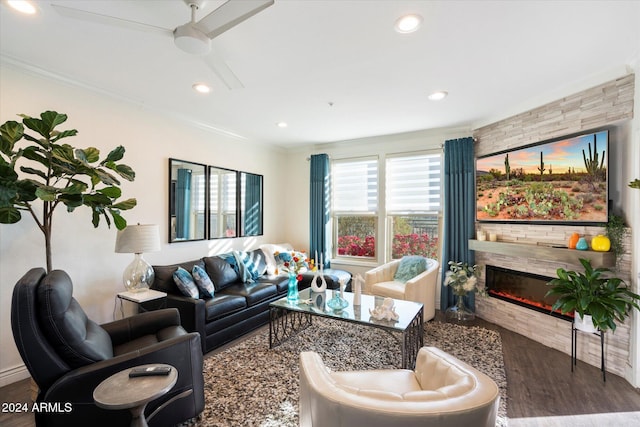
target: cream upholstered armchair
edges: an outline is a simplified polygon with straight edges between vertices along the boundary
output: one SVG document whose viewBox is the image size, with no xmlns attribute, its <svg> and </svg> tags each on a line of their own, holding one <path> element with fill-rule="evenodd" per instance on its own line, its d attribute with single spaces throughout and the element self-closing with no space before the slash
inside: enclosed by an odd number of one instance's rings
<svg viewBox="0 0 640 427">
<path fill-rule="evenodd" d="M 439 265 L 438 261 L 431 259 L 427 259 L 427 267 L 425 271 L 405 282 L 400 281 L 393 279 L 402 260 L 398 259 L 377 267 L 365 273 L 363 293 L 390 298 L 419 302 L 424 305 L 423 320 L 425 322 L 435 317 L 435 308 L 436 288 Z"/>
<path fill-rule="evenodd" d="M 405 369 L 332 372 L 324 365 L 320 356 L 314 352 L 301 352 L 300 357 L 300 391 L 299 414 L 301 427 L 361 427 L 386 427 L 390 426 L 415 427 L 435 426 L 442 427 L 495 427 L 499 402 L 499 388 L 492 379 L 456 358 L 434 347 L 424 347 L 419 350 L 415 371 Z"/>
</svg>

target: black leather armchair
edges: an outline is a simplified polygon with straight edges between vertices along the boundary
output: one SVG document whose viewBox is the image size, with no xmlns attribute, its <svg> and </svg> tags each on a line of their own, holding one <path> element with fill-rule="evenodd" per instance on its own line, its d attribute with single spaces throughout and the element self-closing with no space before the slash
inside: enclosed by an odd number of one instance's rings
<svg viewBox="0 0 640 427">
<path fill-rule="evenodd" d="M 186 332 L 180 325 L 180 318 L 177 309 L 160 310 L 141 314 L 99 326 L 89 319 L 72 295 L 73 286 L 69 277 L 64 271 L 56 270 L 48 274 L 41 268 L 34 268 L 25 274 L 15 286 L 12 299 L 11 320 L 15 342 L 25 364 L 39 388 L 37 402 L 45 402 L 47 411 L 35 412 L 37 426 L 128 426 L 131 418 L 129 410 L 106 410 L 94 405 L 93 390 L 104 379 L 124 369 L 138 365 L 154 363 L 165 363 L 174 366 L 178 372 L 178 382 L 167 394 L 149 403 L 145 411 L 150 427 L 171 426 L 197 416 L 204 408 L 203 361 L 199 334 Z"/>
</svg>

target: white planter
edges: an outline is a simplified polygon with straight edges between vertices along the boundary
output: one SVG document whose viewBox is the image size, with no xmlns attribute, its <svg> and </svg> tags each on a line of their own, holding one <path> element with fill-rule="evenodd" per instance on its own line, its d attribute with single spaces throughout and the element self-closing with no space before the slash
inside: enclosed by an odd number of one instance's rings
<svg viewBox="0 0 640 427">
<path fill-rule="evenodd" d="M 590 333 L 594 333 L 598 331 L 597 330 L 593 323 L 591 315 L 584 315 L 584 318 L 580 317 L 579 313 L 575 313 L 574 322 L 575 328 L 582 331 Z"/>
</svg>

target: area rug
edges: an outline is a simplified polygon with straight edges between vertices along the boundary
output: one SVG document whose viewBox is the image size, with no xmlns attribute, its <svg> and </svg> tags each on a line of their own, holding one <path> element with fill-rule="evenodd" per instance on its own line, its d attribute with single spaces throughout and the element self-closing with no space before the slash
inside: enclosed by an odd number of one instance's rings
<svg viewBox="0 0 640 427">
<path fill-rule="evenodd" d="M 204 365 L 205 385 L 205 409 L 199 417 L 186 425 L 197 427 L 223 426 L 298 427 L 299 355 L 300 351 L 317 351 L 326 365 L 335 370 L 393 369 L 402 365 L 398 340 L 399 334 L 393 336 L 379 329 L 334 320 L 314 318 L 313 325 L 279 346 L 269 350 L 269 329 L 265 328 L 255 335 L 221 352 L 206 357 Z M 499 334 L 481 327 L 471 327 L 431 321 L 425 324 L 424 345 L 437 347 L 468 363 L 491 377 L 499 386 L 501 397 L 497 426 L 506 427 L 506 378 L 503 366 L 502 346 Z"/>
</svg>

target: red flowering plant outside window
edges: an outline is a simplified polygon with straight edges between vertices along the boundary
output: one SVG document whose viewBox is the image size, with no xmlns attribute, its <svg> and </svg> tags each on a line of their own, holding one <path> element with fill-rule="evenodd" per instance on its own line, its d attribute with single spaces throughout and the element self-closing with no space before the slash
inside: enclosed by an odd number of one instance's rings
<svg viewBox="0 0 640 427">
<path fill-rule="evenodd" d="M 338 239 L 338 255 L 368 257 L 375 257 L 375 236 L 366 236 L 363 238 L 351 235 L 349 236 L 340 236 Z"/>
<path fill-rule="evenodd" d="M 435 236 L 432 237 L 427 234 L 419 234 L 414 233 L 406 235 L 396 234 L 394 236 L 392 247 L 392 259 L 399 259 L 406 255 L 421 255 L 427 257 L 427 258 L 438 259 L 438 238 Z"/>
</svg>

